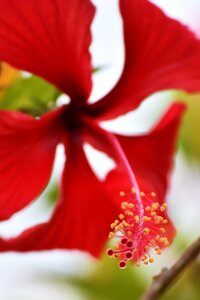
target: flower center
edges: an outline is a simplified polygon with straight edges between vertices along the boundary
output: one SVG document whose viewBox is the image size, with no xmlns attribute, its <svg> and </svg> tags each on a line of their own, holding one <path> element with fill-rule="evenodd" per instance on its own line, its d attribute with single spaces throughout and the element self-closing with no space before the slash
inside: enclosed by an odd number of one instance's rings
<svg viewBox="0 0 200 300">
<path fill-rule="evenodd" d="M 68 128 L 66 129 L 71 132 L 79 130 L 82 126 L 82 117 L 83 113 L 82 111 L 82 107 L 75 105 L 72 100 L 70 103 L 71 104 L 65 105 L 62 116 L 63 126 Z"/>
<path fill-rule="evenodd" d="M 165 234 L 168 221 L 165 217 L 164 213 L 167 207 L 167 203 L 160 204 L 157 199 L 157 195 L 153 192 L 149 194 L 142 192 L 140 194 L 143 204 L 143 208 L 138 207 L 136 199 L 137 196 L 135 188 L 132 188 L 131 192 L 126 193 L 120 191 L 120 195 L 123 199 L 121 206 L 122 212 L 117 220 L 114 221 L 111 225 L 111 231 L 108 237 L 115 240 L 114 249 L 108 249 L 107 252 L 108 256 L 120 259 L 119 260 L 119 267 L 123 269 L 127 266 L 127 262 L 130 261 L 134 262 L 138 267 L 142 261 L 146 265 L 155 261 L 154 260 L 150 253 L 153 249 L 157 255 L 161 255 L 161 249 L 169 245 L 169 242 Z"/>
</svg>

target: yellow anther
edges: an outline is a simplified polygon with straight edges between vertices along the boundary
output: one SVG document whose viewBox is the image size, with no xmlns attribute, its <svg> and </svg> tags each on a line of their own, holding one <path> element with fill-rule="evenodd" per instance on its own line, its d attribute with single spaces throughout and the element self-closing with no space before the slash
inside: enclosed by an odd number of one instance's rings
<svg viewBox="0 0 200 300">
<path fill-rule="evenodd" d="M 157 245 L 154 249 L 156 250 L 154 251 L 159 251 L 160 249 L 159 245 L 158 247 Z"/>
<path fill-rule="evenodd" d="M 151 195 L 152 197 L 156 197 L 157 196 L 155 192 L 152 192 Z"/>
<path fill-rule="evenodd" d="M 113 223 L 109 226 L 113 229 L 115 227 L 115 223 Z"/>
<path fill-rule="evenodd" d="M 145 261 L 146 259 L 145 255 L 144 257 L 143 255 L 140 259 L 141 261 Z"/>
<path fill-rule="evenodd" d="M 109 239 L 113 238 L 114 234 L 113 232 L 110 232 L 108 236 Z"/>
<path fill-rule="evenodd" d="M 127 202 L 122 202 L 121 204 L 121 208 L 124 210 L 127 208 L 128 204 Z"/>
<path fill-rule="evenodd" d="M 115 220 L 114 223 L 115 225 L 119 224 L 119 220 Z"/>
<path fill-rule="evenodd" d="M 154 261 L 154 258 L 150 258 L 149 261 L 151 263 L 155 262 Z"/>
<path fill-rule="evenodd" d="M 135 262 L 136 267 L 140 267 L 140 263 L 138 261 L 136 264 Z"/>
<path fill-rule="evenodd" d="M 159 240 L 160 243 L 164 243 L 164 241 L 165 241 L 163 237 L 162 236 Z"/>
<path fill-rule="evenodd" d="M 119 249 L 119 245 L 117 244 L 116 243 L 114 247 L 117 249 Z"/>
<path fill-rule="evenodd" d="M 119 217 L 120 220 L 123 220 L 124 218 L 124 214 L 120 214 Z"/>
<path fill-rule="evenodd" d="M 163 224 L 167 224 L 168 222 L 167 218 L 166 220 L 165 218 L 162 222 Z"/>
<path fill-rule="evenodd" d="M 128 216 L 133 217 L 134 214 L 132 214 L 134 213 L 129 211 L 127 214 Z"/>
<path fill-rule="evenodd" d="M 147 206 L 145 209 L 145 211 L 150 211 L 151 210 L 150 206 Z"/>
<path fill-rule="evenodd" d="M 136 189 L 137 188 L 133 187 L 132 186 L 131 191 L 133 194 L 136 194 Z"/>
<path fill-rule="evenodd" d="M 132 236 L 132 232 L 130 231 L 127 232 L 127 233 L 129 237 Z"/>
<path fill-rule="evenodd" d="M 143 197 L 145 196 L 145 193 L 144 192 L 140 192 L 140 196 Z"/>
<path fill-rule="evenodd" d="M 169 242 L 167 238 L 165 237 L 163 238 L 162 239 L 162 243 L 166 246 L 170 245 L 169 244 Z"/>
<path fill-rule="evenodd" d="M 115 232 L 119 231 L 120 227 L 119 229 L 119 226 L 116 226 L 115 228 Z"/>
<path fill-rule="evenodd" d="M 164 203 L 160 208 L 161 212 L 164 212 L 165 211 L 167 207 L 167 203 Z"/>
<path fill-rule="evenodd" d="M 163 233 L 165 233 L 166 230 L 164 228 L 160 228 L 160 232 Z"/>
<path fill-rule="evenodd" d="M 155 238 L 156 242 L 157 241 L 161 238 L 160 237 L 158 234 Z"/>
<path fill-rule="evenodd" d="M 150 246 L 147 245 L 145 248 L 147 251 L 150 250 Z"/>
<path fill-rule="evenodd" d="M 124 220 L 123 219 L 122 224 L 124 227 L 128 227 L 130 225 Z"/>
<path fill-rule="evenodd" d="M 151 207 L 151 211 L 154 211 L 158 209 L 159 205 L 158 203 L 152 203 Z"/>
<path fill-rule="evenodd" d="M 149 261 L 147 260 L 145 260 L 144 263 L 146 265 L 148 265 Z"/>
<path fill-rule="evenodd" d="M 157 255 L 161 255 L 161 250 L 157 250 L 156 253 Z"/>
<path fill-rule="evenodd" d="M 128 208 L 134 208 L 134 204 L 130 203 L 128 204 Z"/>
<path fill-rule="evenodd" d="M 125 192 L 122 191 L 119 193 L 121 197 L 124 197 L 125 196 Z"/>
<path fill-rule="evenodd" d="M 134 218 L 136 223 L 138 224 L 139 222 L 139 216 L 137 214 Z"/>
<path fill-rule="evenodd" d="M 144 216 L 143 219 L 145 222 L 151 221 L 151 217 Z"/>
<path fill-rule="evenodd" d="M 148 228 L 144 228 L 143 230 L 143 234 L 146 235 L 148 235 L 150 231 Z"/>
<path fill-rule="evenodd" d="M 163 220 L 164 219 L 160 216 L 155 216 L 154 219 L 155 220 L 155 224 L 160 224 Z"/>
<path fill-rule="evenodd" d="M 119 229 L 120 230 L 124 228 L 124 227 L 122 223 L 121 223 L 118 225 Z"/>
<path fill-rule="evenodd" d="M 155 222 L 156 225 L 160 224 L 160 222 L 161 222 L 158 218 Z"/>
<path fill-rule="evenodd" d="M 156 216 L 156 212 L 151 212 L 151 216 Z"/>
<path fill-rule="evenodd" d="M 166 238 L 164 245 L 167 246 L 169 245 L 169 242 Z"/>
</svg>

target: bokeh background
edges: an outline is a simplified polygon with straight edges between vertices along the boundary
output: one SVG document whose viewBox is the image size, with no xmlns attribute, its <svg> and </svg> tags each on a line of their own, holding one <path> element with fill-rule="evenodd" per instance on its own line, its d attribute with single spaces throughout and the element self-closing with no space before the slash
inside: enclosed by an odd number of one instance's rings
<svg viewBox="0 0 200 300">
<path fill-rule="evenodd" d="M 169 91 L 156 94 L 145 100 L 138 110 L 130 113 L 111 122 L 105 122 L 101 125 L 112 131 L 131 134 L 145 132 L 157 121 L 172 101 L 182 100 L 188 104 L 188 111 L 185 116 L 180 133 L 178 150 L 172 175 L 168 196 L 170 215 L 177 229 L 177 236 L 172 247 L 159 256 L 153 265 L 137 268 L 130 266 L 125 270 L 119 270 L 115 261 L 108 258 L 103 253 L 100 261 L 95 260 L 87 254 L 76 251 L 55 251 L 39 253 L 20 254 L 12 253 L 0 255 L 0 300 L 101 300 L 138 299 L 151 281 L 152 276 L 160 271 L 162 267 L 170 267 L 177 259 L 184 250 L 200 233 L 200 95 L 190 95 L 175 91 Z M 90 101 L 95 101 L 108 92 L 114 85 L 120 76 L 123 66 L 124 57 L 122 23 L 119 13 L 117 0 L 93 0 L 97 8 L 97 14 L 92 28 L 93 34 L 93 43 L 91 47 L 94 67 L 99 68 L 94 74 L 94 87 Z M 40 82 L 29 74 L 16 71 L 7 66 L 3 65 L 2 74 L 0 78 L 0 85 L 8 88 L 0 92 L 0 108 L 19 109 L 25 105 L 28 110 L 37 116 L 37 109 L 46 111 L 46 104 L 51 98 L 53 106 L 57 97 L 56 106 L 68 101 L 67 97 L 58 95 L 56 91 L 50 86 Z M 29 226 L 47 220 L 50 216 L 54 207 L 58 190 L 57 186 L 63 165 L 64 157 L 63 147 L 58 146 L 57 157 L 51 181 L 47 188 L 38 200 L 23 211 L 15 215 L 8 221 L 0 223 L 0 235 L 5 236 L 14 236 Z M 169 15 L 178 19 L 192 29 L 196 34 L 200 36 L 200 5 L 199 0 L 153 0 Z M 198 260 L 166 294 L 163 299 L 200 300 L 200 264 Z M 100 170 L 99 165 L 105 165 L 109 168 L 109 161 L 100 153 L 86 145 L 86 150 L 91 160 L 98 161 L 98 165 L 91 165 L 102 175 L 106 170 L 103 166 Z M 39 99 L 32 94 L 32 90 L 38 90 L 38 95 L 43 94 L 43 99 Z M 25 84 L 21 80 L 21 76 L 24 76 Z"/>
</svg>

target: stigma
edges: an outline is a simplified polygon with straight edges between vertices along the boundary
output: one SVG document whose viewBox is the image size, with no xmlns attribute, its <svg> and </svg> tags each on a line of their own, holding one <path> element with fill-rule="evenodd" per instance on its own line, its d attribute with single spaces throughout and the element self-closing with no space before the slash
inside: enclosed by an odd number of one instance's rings
<svg viewBox="0 0 200 300">
<path fill-rule="evenodd" d="M 160 203 L 155 192 L 147 194 L 140 192 L 140 197 L 142 201 L 142 207 L 138 204 L 137 195 L 135 188 L 132 188 L 130 192 L 126 193 L 122 191 L 120 193 L 120 197 L 122 198 L 121 205 L 121 212 L 116 220 L 111 225 L 111 230 L 107 238 L 114 240 L 114 247 L 107 250 L 108 256 L 119 259 L 119 267 L 122 269 L 126 268 L 128 262 L 131 261 L 138 267 L 142 264 L 147 265 L 154 262 L 153 253 L 157 255 L 161 255 L 161 249 L 169 245 L 169 242 L 166 236 L 167 226 L 168 221 L 165 216 L 165 211 L 167 207 L 167 203 Z"/>
</svg>

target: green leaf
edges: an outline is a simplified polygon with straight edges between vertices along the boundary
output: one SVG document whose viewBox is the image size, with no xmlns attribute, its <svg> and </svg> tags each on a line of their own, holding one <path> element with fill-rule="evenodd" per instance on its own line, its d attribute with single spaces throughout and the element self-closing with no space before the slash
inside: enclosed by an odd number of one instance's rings
<svg viewBox="0 0 200 300">
<path fill-rule="evenodd" d="M 11 110 L 15 110 L 25 112 L 30 114 L 34 116 L 39 116 L 48 111 L 56 107 L 55 103 L 57 99 L 62 93 L 55 87 L 44 80 L 36 76 L 31 76 L 27 78 L 17 78 L 12 85 L 7 88 L 1 96 L 0 105 L 0 109 Z M 93 73 L 99 72 L 104 67 L 97 67 L 93 69 Z"/>
<path fill-rule="evenodd" d="M 48 83 L 44 80 L 36 76 L 32 76 L 28 78 L 22 78 L 15 81 L 14 84 L 7 89 L 0 102 L 0 109 L 16 110 L 25 112 L 30 114 L 34 116 L 39 116 L 45 112 L 50 110 L 54 108 L 56 100 L 61 93 L 52 85 Z"/>
<path fill-rule="evenodd" d="M 15 80 L 21 78 L 21 74 L 19 70 L 15 69 L 9 65 L 4 63 L 0 63 L 0 99 L 1 99 L 5 92 L 8 87 L 12 85 Z"/>
</svg>

